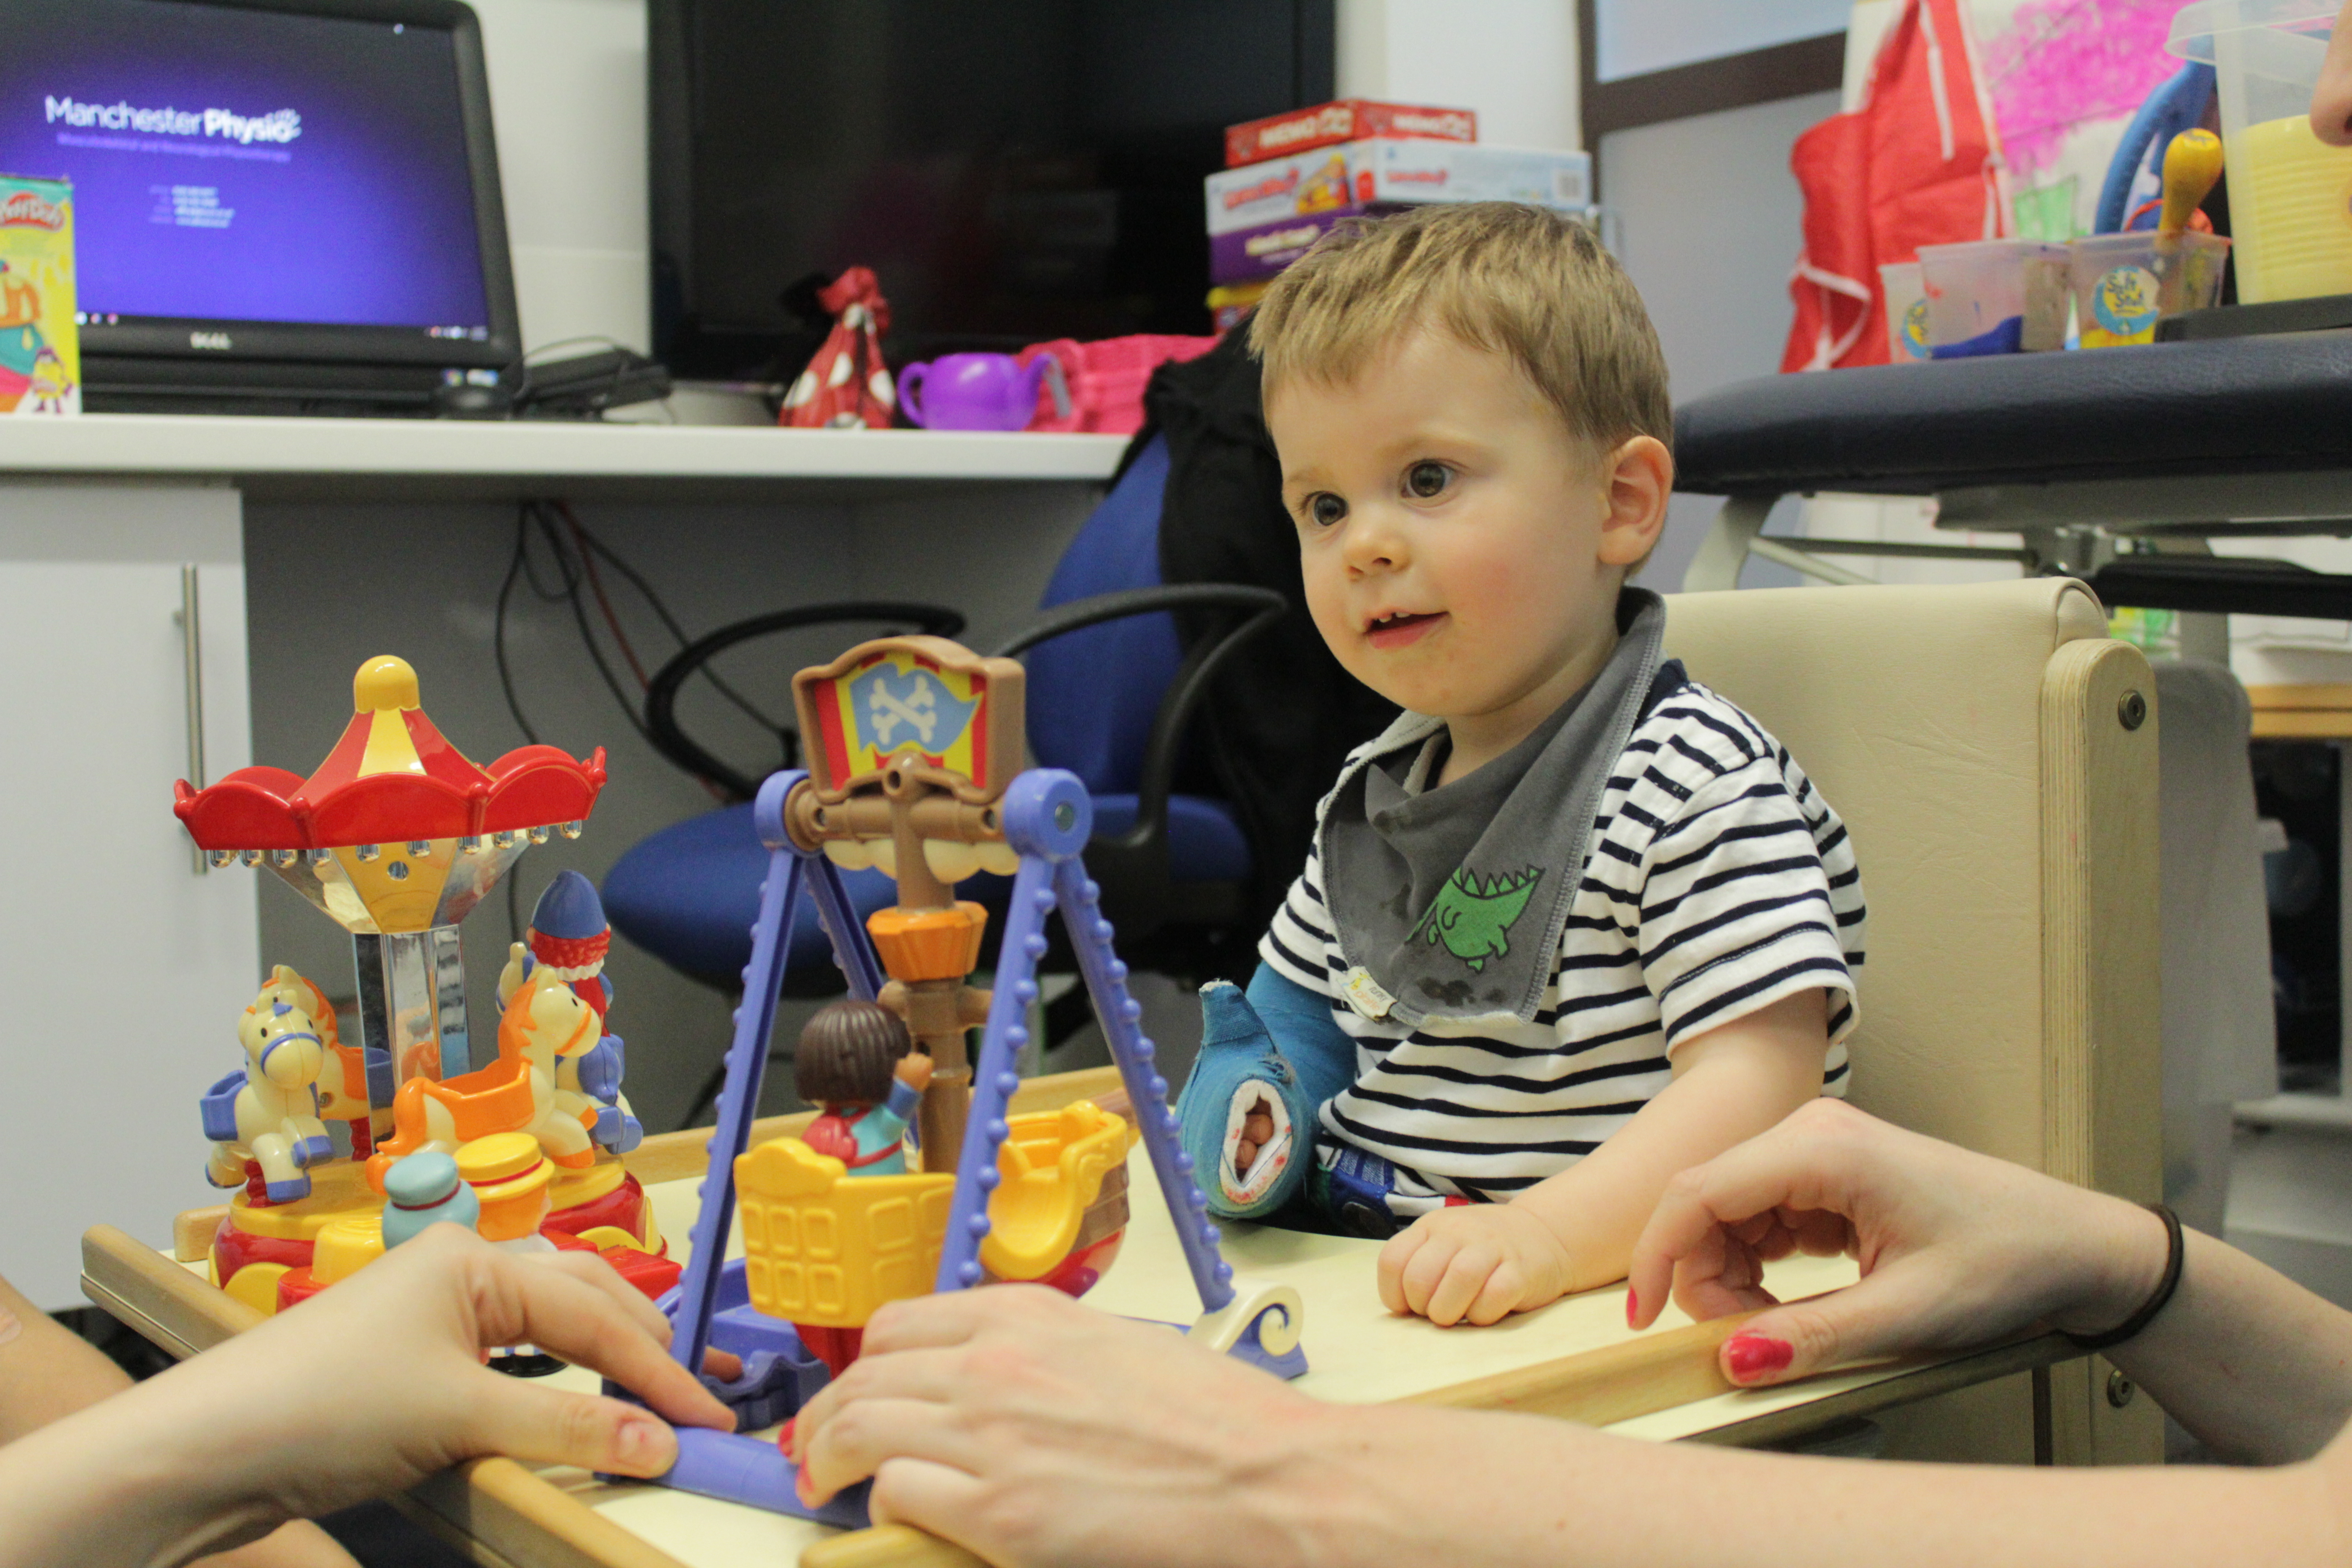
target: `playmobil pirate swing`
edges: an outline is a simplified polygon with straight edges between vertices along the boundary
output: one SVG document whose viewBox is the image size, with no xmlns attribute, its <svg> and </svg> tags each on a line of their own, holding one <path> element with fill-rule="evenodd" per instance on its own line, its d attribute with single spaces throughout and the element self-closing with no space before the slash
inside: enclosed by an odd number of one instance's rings
<svg viewBox="0 0 2352 1568">
<path fill-rule="evenodd" d="M 1125 1217 L 1125 1153 L 1140 1134 L 1203 1310 L 1186 1332 L 1287 1377 L 1304 1373 L 1300 1300 L 1287 1286 L 1238 1291 L 1177 1135 L 1177 1124 L 1081 854 L 1091 832 L 1092 803 L 1076 776 L 1055 768 L 1021 771 L 1024 670 L 1010 658 L 983 658 L 948 640 L 918 636 L 878 638 L 795 677 L 795 699 L 811 768 L 772 774 L 756 797 L 754 822 L 770 856 L 687 1268 L 673 1299 L 674 1357 L 697 1371 L 716 1337 L 744 1356 L 744 1376 L 714 1391 L 738 1407 L 740 1428 L 765 1426 L 799 1405 L 775 1386 L 799 1348 L 844 1363 L 866 1319 L 883 1301 L 1005 1279 L 1046 1279 L 1077 1294 L 1094 1271 L 1064 1268 L 1074 1255 L 1091 1252 L 1104 1268 Z M 793 1137 L 747 1149 L 782 977 L 785 940 L 803 894 L 813 897 L 853 997 L 888 1008 L 933 1062 L 919 1110 L 920 1173 L 863 1177 Z M 1126 1089 L 1137 1126 L 1090 1104 L 1022 1117 L 1008 1114 L 1048 915 L 1058 909 Z M 842 1526 L 866 1523 L 863 1486 L 814 1510 L 796 1500 L 793 1465 L 768 1439 L 680 1427 L 677 1465 L 658 1484 Z M 984 868 L 1014 879 L 990 993 L 968 984 L 982 952 L 985 912 L 953 897 L 954 884 Z M 899 900 L 858 929 L 839 871 L 873 866 L 896 879 Z M 745 1259 L 724 1263 L 725 1238 L 740 1197 Z M 965 1029 L 984 1025 L 977 1062 L 967 1060 Z M 776 1319 L 793 1322 L 802 1343 L 789 1345 Z"/>
</svg>

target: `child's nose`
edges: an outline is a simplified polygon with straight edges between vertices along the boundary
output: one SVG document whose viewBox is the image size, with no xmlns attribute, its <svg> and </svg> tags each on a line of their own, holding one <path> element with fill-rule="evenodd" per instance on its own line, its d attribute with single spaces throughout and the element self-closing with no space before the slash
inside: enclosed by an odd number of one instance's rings
<svg viewBox="0 0 2352 1568">
<path fill-rule="evenodd" d="M 1343 542 L 1343 555 L 1350 570 L 1360 573 L 1401 569 L 1408 560 L 1407 540 L 1403 530 L 1381 509 L 1366 509 L 1349 520 L 1349 531 Z"/>
</svg>

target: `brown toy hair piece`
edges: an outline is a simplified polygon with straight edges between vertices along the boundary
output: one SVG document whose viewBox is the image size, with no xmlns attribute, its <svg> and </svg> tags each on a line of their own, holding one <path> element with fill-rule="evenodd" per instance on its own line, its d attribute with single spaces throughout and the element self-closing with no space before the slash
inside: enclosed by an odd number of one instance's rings
<svg viewBox="0 0 2352 1568">
<path fill-rule="evenodd" d="M 814 1104 L 876 1103 L 887 1098 L 897 1063 L 913 1048 L 905 1023 L 887 1009 L 874 1002 L 847 999 L 827 1005 L 812 1016 L 800 1034 L 795 1063 L 795 1089 L 802 1100 Z"/>
</svg>

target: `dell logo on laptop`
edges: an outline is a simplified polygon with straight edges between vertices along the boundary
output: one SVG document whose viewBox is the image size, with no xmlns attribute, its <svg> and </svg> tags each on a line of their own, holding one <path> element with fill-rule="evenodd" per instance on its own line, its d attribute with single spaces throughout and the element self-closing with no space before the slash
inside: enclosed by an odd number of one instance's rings
<svg viewBox="0 0 2352 1568">
<path fill-rule="evenodd" d="M 233 346 L 230 333 L 220 331 L 200 331 L 190 332 L 190 346 L 199 350 L 229 351 Z"/>
</svg>

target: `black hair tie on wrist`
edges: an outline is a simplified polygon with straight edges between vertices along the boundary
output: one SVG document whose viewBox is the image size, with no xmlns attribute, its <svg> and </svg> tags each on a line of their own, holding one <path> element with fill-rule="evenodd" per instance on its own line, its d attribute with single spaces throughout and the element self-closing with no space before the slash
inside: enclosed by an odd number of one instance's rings
<svg viewBox="0 0 2352 1568">
<path fill-rule="evenodd" d="M 2085 1352 L 2098 1352 L 2127 1342 L 2142 1332 L 2170 1301 L 2177 1289 L 2183 1270 L 2185 1246 L 2182 1226 L 2174 1210 L 2160 1202 L 2144 1205 L 2164 1222 L 2168 1235 L 2168 1259 L 2159 1283 L 2141 1307 L 2114 1329 L 2092 1336 L 2065 1332 L 2065 1337 L 2077 1348 Z"/>
</svg>

